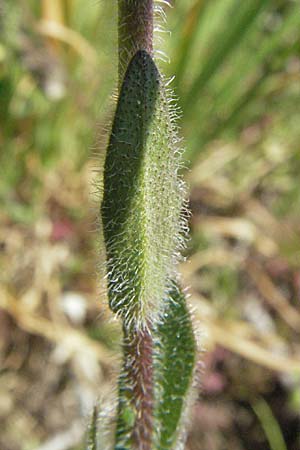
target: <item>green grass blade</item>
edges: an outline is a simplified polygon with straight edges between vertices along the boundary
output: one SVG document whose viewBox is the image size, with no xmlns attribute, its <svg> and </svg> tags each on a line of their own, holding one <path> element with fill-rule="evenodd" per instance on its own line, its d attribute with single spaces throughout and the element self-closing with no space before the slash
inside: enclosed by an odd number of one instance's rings
<svg viewBox="0 0 300 450">
<path fill-rule="evenodd" d="M 260 86 L 265 85 L 272 72 L 265 70 L 268 61 L 274 60 L 280 53 L 283 43 L 290 40 L 293 36 L 297 36 L 300 24 L 300 9 L 294 6 L 287 9 L 281 25 L 274 31 L 262 36 L 258 26 L 254 28 L 252 35 L 248 36 L 247 41 L 239 48 L 237 57 L 228 63 L 233 67 L 227 75 L 219 74 L 214 83 L 209 87 L 213 97 L 204 98 L 201 107 L 197 109 L 197 118 L 199 124 L 188 149 L 187 157 L 192 162 L 199 152 L 200 147 L 204 146 L 209 140 L 217 138 L 228 129 L 233 134 L 243 119 L 243 114 L 252 103 L 263 97 L 264 93 Z M 280 57 L 285 61 L 293 52 L 293 45 Z M 256 48 L 249 53 L 249 48 Z M 262 39 L 259 46 L 257 42 Z"/>
<path fill-rule="evenodd" d="M 199 61 L 205 61 L 207 50 L 213 37 L 221 27 L 223 22 L 230 20 L 233 4 L 236 0 L 197 0 L 187 14 L 186 20 L 183 25 L 180 37 L 174 40 L 174 47 L 173 51 L 175 60 L 176 90 L 181 95 L 185 96 L 185 90 L 186 78 L 192 79 L 199 73 Z"/>
<path fill-rule="evenodd" d="M 209 113 L 212 117 L 217 115 L 225 106 L 228 110 L 236 102 L 236 98 L 243 95 L 240 89 L 245 89 L 245 85 L 250 84 L 246 82 L 250 77 L 253 79 L 256 73 L 260 70 L 262 65 L 266 60 L 270 60 L 275 57 L 276 53 L 279 51 L 283 41 L 287 36 L 298 32 L 300 24 L 300 10 L 298 6 L 291 9 L 285 16 L 281 25 L 276 31 L 264 36 L 262 41 L 257 45 L 260 38 L 258 34 L 255 37 L 256 49 L 250 53 L 243 46 L 240 52 L 240 57 L 233 65 L 236 69 L 225 81 L 225 83 L 220 80 L 217 93 L 215 95 L 215 99 Z"/>
<path fill-rule="evenodd" d="M 182 36 L 179 46 L 176 50 L 177 58 L 177 62 L 175 63 L 176 83 L 177 86 L 180 86 L 185 71 L 187 66 L 188 66 L 187 62 L 189 58 L 190 52 L 196 39 L 197 35 L 197 30 L 204 14 L 208 3 L 203 0 L 197 0 L 193 6 L 190 9 L 185 22 L 185 26 L 183 27 Z"/>
<path fill-rule="evenodd" d="M 273 414 L 272 410 L 268 404 L 265 400 L 261 398 L 253 405 L 253 409 L 260 422 L 269 443 L 271 450 L 287 450 L 287 448 L 282 432 L 276 419 Z"/>
<path fill-rule="evenodd" d="M 207 57 L 206 61 L 196 79 L 195 79 L 184 100 L 184 111 L 190 114 L 194 110 L 192 106 L 194 102 L 208 82 L 228 56 L 245 37 L 251 25 L 259 15 L 261 11 L 269 2 L 269 0 L 255 0 L 247 2 L 243 2 L 242 7 L 239 1 L 239 8 L 237 4 L 237 12 L 233 15 L 233 19 L 230 25 L 224 23 L 224 25 L 219 33 L 216 37 L 210 53 L 210 57 Z"/>
</svg>

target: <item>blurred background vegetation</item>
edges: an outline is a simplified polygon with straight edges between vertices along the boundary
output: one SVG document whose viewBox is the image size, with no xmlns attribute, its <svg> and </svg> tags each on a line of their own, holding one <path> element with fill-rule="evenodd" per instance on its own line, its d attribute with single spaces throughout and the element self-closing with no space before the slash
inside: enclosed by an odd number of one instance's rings
<svg viewBox="0 0 300 450">
<path fill-rule="evenodd" d="M 192 216 L 190 221 L 191 235 L 186 253 L 187 259 L 181 266 L 183 282 L 188 286 L 201 353 L 195 403 L 189 423 L 188 450 L 300 450 L 300 444 L 300 150 L 300 0 L 172 0 L 173 9 L 157 1 L 159 18 L 156 34 L 159 64 L 169 77 L 176 75 L 171 84 L 182 112 L 179 122 L 186 149 L 184 175 L 188 183 Z M 97 231 L 97 178 L 104 152 L 105 134 L 113 108 L 111 97 L 116 85 L 117 59 L 116 2 L 88 0 L 0 0 L 0 399 L 0 450 L 81 450 L 88 415 L 96 397 L 102 406 L 108 399 L 117 375 L 120 329 L 107 310 L 104 290 L 96 268 L 99 261 L 99 239 Z"/>
</svg>

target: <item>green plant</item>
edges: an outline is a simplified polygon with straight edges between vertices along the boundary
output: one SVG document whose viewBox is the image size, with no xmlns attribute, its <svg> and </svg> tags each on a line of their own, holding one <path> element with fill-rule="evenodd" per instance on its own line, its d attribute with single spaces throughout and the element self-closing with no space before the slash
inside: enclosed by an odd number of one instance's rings
<svg viewBox="0 0 300 450">
<path fill-rule="evenodd" d="M 119 392 L 115 436 L 111 447 L 120 449 L 176 449 L 182 439 L 183 423 L 191 385 L 195 362 L 195 343 L 190 317 L 186 306 L 185 297 L 179 286 L 176 264 L 185 233 L 184 186 L 178 174 L 180 166 L 180 150 L 174 122 L 175 115 L 166 82 L 157 67 L 153 57 L 152 39 L 153 31 L 153 2 L 149 0 L 136 1 L 119 0 L 119 94 L 104 166 L 104 188 L 101 211 L 106 257 L 109 303 L 112 310 L 121 318 L 123 326 L 123 366 L 119 381 Z"/>
<path fill-rule="evenodd" d="M 287 448 L 282 432 L 278 423 L 276 419 L 273 414 L 272 410 L 268 404 L 263 398 L 258 398 L 255 402 L 252 407 L 257 417 L 258 418 L 267 438 L 269 445 L 271 450 L 287 450 Z"/>
<path fill-rule="evenodd" d="M 267 112 L 275 115 L 281 110 L 275 94 L 288 86 L 288 82 L 280 84 L 278 91 L 274 91 L 274 80 L 288 71 L 288 66 L 299 51 L 299 34 L 300 12 L 298 3 L 291 0 L 286 1 L 276 0 L 252 0 L 241 2 L 237 0 L 194 0 L 188 8 L 183 2 L 181 16 L 185 17 L 176 28 L 172 36 L 170 52 L 176 66 L 171 69 L 175 74 L 176 89 L 183 112 L 183 131 L 188 134 L 186 155 L 188 164 L 192 167 L 199 154 L 215 139 L 230 141 L 237 138 L 244 127 L 261 119 Z"/>
</svg>

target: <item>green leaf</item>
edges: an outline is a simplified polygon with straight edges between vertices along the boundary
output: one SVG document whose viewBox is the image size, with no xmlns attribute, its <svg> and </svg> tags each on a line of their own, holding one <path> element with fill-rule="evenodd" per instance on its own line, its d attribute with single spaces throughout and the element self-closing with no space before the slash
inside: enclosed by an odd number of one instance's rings
<svg viewBox="0 0 300 450">
<path fill-rule="evenodd" d="M 122 317 L 125 327 L 129 328 L 133 325 L 137 328 L 147 327 L 157 317 L 166 287 L 166 280 L 173 275 L 176 250 L 180 243 L 181 227 L 180 212 L 182 207 L 183 191 L 182 184 L 178 177 L 179 156 L 174 129 L 172 123 L 169 103 L 164 83 L 152 58 L 146 51 L 138 51 L 130 62 L 121 87 L 106 158 L 104 172 L 104 192 L 101 210 L 104 238 L 106 246 L 109 301 L 112 310 Z"/>
<path fill-rule="evenodd" d="M 192 324 L 189 312 L 186 303 L 185 296 L 177 285 L 173 284 L 169 295 L 165 300 L 165 307 L 161 322 L 157 328 L 154 338 L 156 342 L 154 353 L 155 404 L 154 415 L 156 422 L 155 429 L 158 431 L 156 439 L 155 450 L 162 450 L 173 449 L 176 442 L 183 428 L 187 404 L 190 396 L 191 386 L 195 364 L 196 354 L 196 346 Z"/>
</svg>

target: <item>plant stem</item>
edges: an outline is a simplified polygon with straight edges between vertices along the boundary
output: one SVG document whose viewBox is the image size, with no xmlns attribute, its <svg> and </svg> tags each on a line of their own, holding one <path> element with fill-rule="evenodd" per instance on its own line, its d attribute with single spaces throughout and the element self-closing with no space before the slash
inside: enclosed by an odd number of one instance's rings
<svg viewBox="0 0 300 450">
<path fill-rule="evenodd" d="M 144 330 L 136 330 L 126 335 L 124 340 L 125 370 L 132 384 L 132 403 L 136 413 L 136 417 L 131 436 L 134 449 L 139 450 L 150 450 L 152 445 L 153 417 L 153 339 L 150 331 L 146 329 Z"/>
<path fill-rule="evenodd" d="M 153 429 L 153 339 L 151 333 L 148 328 L 140 330 L 136 328 L 129 331 L 124 328 L 124 368 L 132 384 L 132 397 L 131 402 L 136 412 L 135 421 L 132 431 L 131 437 L 133 446 L 137 450 L 151 450 Z M 119 34 L 118 38 L 119 50 L 119 86 L 121 86 L 125 72 L 130 61 L 138 50 L 144 50 L 151 55 L 153 54 L 153 0 L 118 0 L 119 24 Z"/>
<path fill-rule="evenodd" d="M 151 56 L 153 52 L 153 0 L 118 0 L 119 22 L 119 34 L 118 38 L 119 48 L 119 83 L 120 85 L 129 62 L 135 53 L 139 50 L 146 50 Z"/>
</svg>

